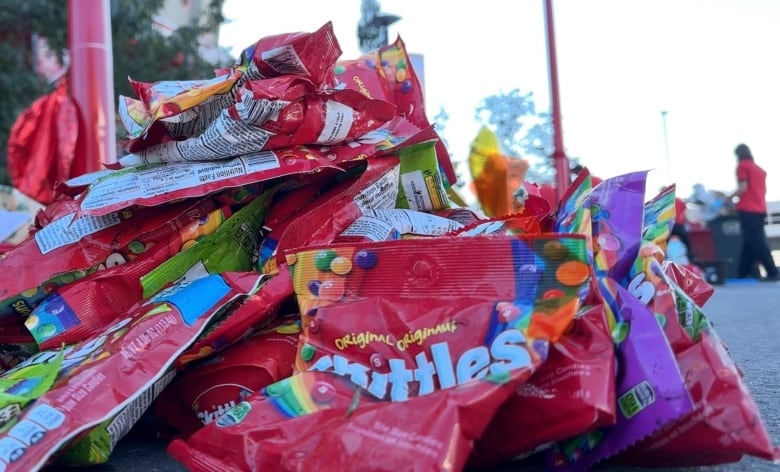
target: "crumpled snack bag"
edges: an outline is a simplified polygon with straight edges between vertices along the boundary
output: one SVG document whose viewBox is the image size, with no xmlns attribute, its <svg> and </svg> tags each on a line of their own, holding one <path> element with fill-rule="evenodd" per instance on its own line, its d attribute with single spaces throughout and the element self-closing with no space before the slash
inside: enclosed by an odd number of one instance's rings
<svg viewBox="0 0 780 472">
<path fill-rule="evenodd" d="M 616 458 L 615 462 L 622 464 L 661 467 L 702 466 L 738 462 L 744 454 L 780 463 L 780 447 L 773 445 L 762 420 L 757 406 L 735 365 L 718 338 L 705 332 L 701 336 L 701 340 L 676 356 L 677 360 L 694 403 L 694 409 L 682 418 L 666 426 Z"/>
<path fill-rule="evenodd" d="M 615 399 L 615 350 L 603 306 L 599 304 L 584 306 L 571 325 L 558 342 L 551 345 L 547 361 L 502 405 L 494 416 L 485 432 L 477 441 L 470 460 L 471 464 L 485 467 L 498 465 L 529 452 L 549 446 L 552 442 L 584 433 L 593 429 L 614 424 L 616 408 Z"/>
<path fill-rule="evenodd" d="M 398 156 L 400 161 L 399 192 L 395 208 L 429 212 L 450 208 L 450 204 L 436 158 L 436 145 L 441 141 L 437 139 L 406 147 L 398 151 Z"/>
<path fill-rule="evenodd" d="M 239 302 L 233 305 L 227 312 L 210 323 L 203 332 L 175 361 L 176 368 L 183 369 L 191 363 L 211 356 L 226 349 L 256 332 L 273 321 L 284 307 L 288 306 L 293 302 L 294 294 L 291 280 L 285 264 L 274 277 L 265 275 L 261 277 L 258 290 Z"/>
<path fill-rule="evenodd" d="M 100 216 L 79 216 L 71 201 L 65 202 L 50 213 L 39 214 L 38 220 L 42 225 L 31 238 L 0 258 L 0 271 L 8 271 L 27 267 L 35 269 L 19 271 L 15 277 L 6 277 L 0 289 L 0 315 L 29 315 L 38 303 L 57 288 L 105 268 L 123 264 L 134 259 L 159 243 L 166 243 L 172 235 L 178 235 L 182 228 L 192 223 L 192 212 L 200 218 L 202 207 L 207 212 L 216 209 L 214 202 L 207 199 L 199 199 L 180 202 L 154 208 L 129 209 Z M 50 216 L 57 217 L 47 222 Z"/>
<path fill-rule="evenodd" d="M 133 260 L 99 271 L 58 288 L 44 299 L 23 322 L 35 339 L 41 350 L 54 349 L 64 344 L 69 345 L 98 335 L 127 313 L 133 305 L 143 300 L 143 288 L 140 279 L 183 249 L 195 244 L 198 239 L 213 233 L 230 215 L 230 208 L 226 206 L 213 210 L 213 204 L 197 206 L 187 213 L 190 223 L 182 226 L 178 233 L 171 233 L 165 240 L 161 240 Z"/>
<path fill-rule="evenodd" d="M 536 237 L 442 238 L 328 246 L 287 253 L 304 322 L 296 365 L 303 371 L 265 389 L 184 440 L 171 443 L 168 451 L 193 470 L 237 470 L 251 468 L 341 470 L 354 463 L 371 470 L 426 469 L 463 469 L 473 444 L 500 405 L 546 358 L 550 341 L 558 340 L 579 309 L 579 292 L 590 280 L 585 261 L 584 238 L 574 236 L 540 236 Z M 551 240 L 559 241 L 569 250 L 561 260 L 544 256 L 543 246 Z M 534 282 L 518 275 L 515 267 L 532 266 L 543 276 Z M 531 313 L 523 316 L 517 305 L 535 305 Z M 425 412 L 426 421 L 408 421 Z"/>
<path fill-rule="evenodd" d="M 353 60 L 338 61 L 334 69 L 335 75 L 339 88 L 348 88 L 358 91 L 370 98 L 379 98 L 395 104 L 399 113 L 421 128 L 426 128 L 430 126 L 424 106 L 424 91 L 412 60 L 407 52 L 405 44 L 399 36 L 394 42 Z M 438 167 L 449 185 L 455 185 L 457 178 L 447 148 L 437 135 L 435 150 Z"/>
<path fill-rule="evenodd" d="M 335 187 L 316 201 L 309 210 L 298 215 L 279 235 L 274 257 L 277 267 L 286 264 L 285 251 L 306 246 L 328 244 L 334 241 L 367 210 L 393 209 L 398 195 L 399 161 L 396 155 L 367 160 L 364 170 L 356 180 L 345 181 Z"/>
<path fill-rule="evenodd" d="M 362 216 L 358 217 L 334 242 L 340 243 L 344 242 L 381 241 L 415 237 L 434 237 L 452 233 L 463 226 L 456 221 L 425 212 L 401 208 L 364 210 Z"/>
<path fill-rule="evenodd" d="M 140 278 L 144 299 L 148 298 L 172 283 L 183 280 L 191 280 L 208 275 L 224 272 L 250 271 L 254 266 L 263 221 L 273 195 L 279 188 L 275 187 L 268 190 L 234 213 L 211 234 L 202 237 L 199 241 L 170 258 Z"/>
<path fill-rule="evenodd" d="M 309 80 L 293 76 L 285 76 L 278 78 L 248 81 L 237 89 L 235 103 L 222 111 L 201 134 L 182 140 L 164 142 L 119 158 L 119 164 L 123 167 L 164 163 L 219 160 L 269 150 L 277 150 L 298 145 L 327 146 L 343 144 L 376 129 L 397 115 L 394 104 L 378 99 L 370 99 L 352 89 L 321 91 Z"/>
<path fill-rule="evenodd" d="M 345 144 L 330 146 L 298 146 L 270 151 L 255 152 L 226 160 L 149 165 L 95 172 L 71 179 L 62 186 L 68 189 L 81 191 L 79 210 L 82 215 L 102 215 L 137 205 L 154 206 L 185 198 L 199 197 L 237 187 L 269 181 L 276 178 L 297 176 L 330 170 L 337 170 L 354 165 L 356 161 L 371 159 L 396 152 L 400 146 L 413 144 L 436 138 L 433 128 L 421 129 L 404 118 L 397 117 Z"/>
<path fill-rule="evenodd" d="M 251 336 L 210 357 L 191 364 L 162 393 L 156 401 L 157 416 L 186 436 L 203 426 L 214 421 L 249 395 L 272 383 L 279 381 L 292 375 L 300 330 L 300 320 L 287 317 L 274 322 Z"/>
<path fill-rule="evenodd" d="M 527 161 L 506 156 L 501 153 L 497 136 L 489 129 L 483 126 L 472 144 L 470 154 L 468 159 L 469 167 L 477 197 L 483 210 L 488 217 L 499 216 L 514 212 L 522 206 L 515 200 L 515 192 L 521 188 L 528 165 Z"/>
<path fill-rule="evenodd" d="M 112 449 L 171 378 L 169 369 L 177 355 L 196 338 L 210 320 L 225 307 L 256 289 L 260 276 L 249 273 L 224 273 L 196 280 L 189 284 L 175 285 L 128 313 L 127 317 L 99 336 L 66 348 L 57 379 L 52 387 L 23 410 L 12 427 L 0 433 L 0 454 L 7 471 L 29 471 L 41 469 L 62 447 L 70 445 L 73 440 L 86 441 L 99 450 L 84 448 L 86 454 L 78 459 L 81 466 L 107 460 Z M 19 366 L 39 364 L 59 355 L 57 351 L 43 351 Z M 91 440 L 92 434 L 102 437 L 110 436 L 110 441 Z"/>
<path fill-rule="evenodd" d="M 236 99 L 235 88 L 247 80 L 255 80 L 286 76 L 302 77 L 309 80 L 317 86 L 333 86 L 332 66 L 342 52 L 333 32 L 333 23 L 329 22 L 314 32 L 301 32 L 275 35 L 262 38 L 242 52 L 237 64 L 231 69 L 220 71 L 214 79 L 187 81 L 161 81 L 152 84 L 130 80 L 139 100 L 120 96 L 118 113 L 131 139 L 126 146 L 131 153 L 168 140 L 179 140 L 199 135 L 218 117 L 221 111 L 234 104 Z"/>
<path fill-rule="evenodd" d="M 622 175 L 607 179 L 590 191 L 590 205 L 594 250 L 594 266 L 597 274 L 606 275 L 621 283 L 627 275 L 638 254 L 642 236 L 644 199 L 647 171 L 642 171 Z"/>
<path fill-rule="evenodd" d="M 616 405 L 616 424 L 592 430 L 582 435 L 556 444 L 548 456 L 554 470 L 584 471 L 624 450 L 656 432 L 663 426 L 677 420 L 692 411 L 693 403 L 685 384 L 673 353 L 655 316 L 644 304 L 616 282 L 608 278 L 599 279 L 599 288 L 606 303 L 605 308 L 618 313 L 627 328 L 626 334 L 617 347 L 617 366 L 615 384 Z"/>
<path fill-rule="evenodd" d="M 26 405 L 44 394 L 54 384 L 63 361 L 64 352 L 60 351 L 57 355 L 42 363 L 20 366 L 4 373 L 0 378 L 0 431 L 6 430 L 16 423 L 16 419 Z"/>
<path fill-rule="evenodd" d="M 588 252 L 589 260 L 593 261 L 594 246 L 590 195 L 592 190 L 592 182 L 588 169 L 583 169 L 572 184 L 567 190 L 558 205 L 553 228 L 553 232 L 579 234 L 584 235 L 588 243 Z"/>
<path fill-rule="evenodd" d="M 663 272 L 698 306 L 702 308 L 714 293 L 714 289 L 702 276 L 699 272 L 695 272 L 689 267 L 685 265 L 680 265 L 667 260 L 662 263 Z"/>
</svg>

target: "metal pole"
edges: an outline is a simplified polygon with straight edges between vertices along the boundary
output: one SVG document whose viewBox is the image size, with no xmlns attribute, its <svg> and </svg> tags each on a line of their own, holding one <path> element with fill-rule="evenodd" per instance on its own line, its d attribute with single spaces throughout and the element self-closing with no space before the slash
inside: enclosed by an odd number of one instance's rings
<svg viewBox="0 0 780 472">
<path fill-rule="evenodd" d="M 569 168 L 568 159 L 564 151 L 560 101 L 558 85 L 558 76 L 555 41 L 552 5 L 552 0 L 545 0 L 546 35 L 547 43 L 549 78 L 552 113 L 553 139 L 553 151 L 552 156 L 556 172 L 556 190 L 559 201 L 570 184 Z"/>
<path fill-rule="evenodd" d="M 75 176 L 101 169 L 101 163 L 116 163 L 116 143 L 114 101 L 112 41 L 110 18 L 110 0 L 67 0 L 68 28 L 68 41 L 70 61 L 69 80 L 71 95 L 79 111 L 79 144 L 71 171 L 71 176 Z"/>
<path fill-rule="evenodd" d="M 669 151 L 668 135 L 667 128 L 667 123 L 666 118 L 668 111 L 661 111 L 663 127 L 664 140 L 665 152 L 665 156 L 667 171 L 669 182 L 673 181 L 671 169 L 671 163 Z"/>
</svg>

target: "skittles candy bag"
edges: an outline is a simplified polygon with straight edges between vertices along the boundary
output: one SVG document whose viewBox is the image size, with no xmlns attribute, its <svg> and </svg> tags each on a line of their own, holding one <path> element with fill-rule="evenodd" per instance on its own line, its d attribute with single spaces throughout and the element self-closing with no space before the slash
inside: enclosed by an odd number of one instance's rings
<svg viewBox="0 0 780 472">
<path fill-rule="evenodd" d="M 287 317 L 274 322 L 251 336 L 206 359 L 190 364 L 157 399 L 156 406 L 157 416 L 185 435 L 189 435 L 204 425 L 212 422 L 251 394 L 270 384 L 279 381 L 292 375 L 300 330 L 300 320 Z"/>
<path fill-rule="evenodd" d="M 118 112 L 125 127 L 132 139 L 126 144 L 131 153 L 167 140 L 179 140 L 199 135 L 215 120 L 222 110 L 234 104 L 236 99 L 235 88 L 248 79 L 264 79 L 291 75 L 308 79 L 318 86 L 331 86 L 333 81 L 332 68 L 341 51 L 333 31 L 332 23 L 328 22 L 316 31 L 274 35 L 262 38 L 242 52 L 237 64 L 231 69 L 220 71 L 214 79 L 186 81 L 162 81 L 154 83 L 129 81 L 140 100 L 136 101 L 127 97 L 120 97 Z"/>
<path fill-rule="evenodd" d="M 207 326 L 203 334 L 184 351 L 175 361 L 175 366 L 180 369 L 195 361 L 208 357 L 225 349 L 239 341 L 251 335 L 259 329 L 267 325 L 275 319 L 281 308 L 292 302 L 294 297 L 294 292 L 286 264 L 281 266 L 279 272 L 273 276 L 262 276 L 258 290 L 234 305 L 224 314 Z"/>
<path fill-rule="evenodd" d="M 603 305 L 585 305 L 572 324 L 559 341 L 551 345 L 547 361 L 504 403 L 493 417 L 486 431 L 476 443 L 470 461 L 474 465 L 487 466 L 500 464 L 525 453 L 549 446 L 552 442 L 584 433 L 592 429 L 615 424 L 615 372 L 616 364 L 614 348 Z"/>
<path fill-rule="evenodd" d="M 627 275 L 637 256 L 641 242 L 641 237 L 643 226 L 643 204 L 647 172 L 643 171 L 627 174 L 607 179 L 590 192 L 590 207 L 594 248 L 594 265 L 597 274 L 605 274 L 621 283 Z"/>
<path fill-rule="evenodd" d="M 110 452 L 151 400 L 172 378 L 170 369 L 174 360 L 202 331 L 207 323 L 224 308 L 257 288 L 259 275 L 247 273 L 224 273 L 172 286 L 144 304 L 136 307 L 126 317 L 99 336 L 65 348 L 61 366 L 53 386 L 23 409 L 16 423 L 9 429 L 0 433 L 0 444 L 8 445 L 6 451 L 14 451 L 16 459 L 5 465 L 7 471 L 24 471 L 39 470 L 61 449 L 87 432 L 96 431 L 96 435 L 110 438 L 110 441 L 90 441 L 90 446 L 109 448 L 81 458 L 82 464 L 95 463 L 96 458 L 106 460 Z M 18 368 L 45 362 L 62 354 L 54 351 L 44 351 L 20 364 Z"/>
<path fill-rule="evenodd" d="M 99 335 L 112 324 L 125 315 L 133 305 L 142 301 L 143 288 L 139 279 L 183 249 L 195 244 L 197 239 L 212 233 L 230 216 L 230 208 L 226 206 L 207 212 L 210 207 L 193 208 L 187 215 L 192 221 L 156 244 L 133 260 L 126 263 L 104 269 L 59 288 L 42 301 L 25 320 L 25 325 L 33 336 L 41 350 L 54 349 L 63 344 L 72 344 Z"/>
<path fill-rule="evenodd" d="M 158 243 L 167 243 L 170 237 L 179 235 L 183 229 L 204 215 L 216 209 L 214 201 L 207 198 L 180 202 L 153 208 L 136 208 L 99 216 L 80 215 L 74 210 L 63 215 L 58 214 L 70 206 L 66 205 L 55 212 L 57 218 L 47 223 L 31 238 L 0 258 L 0 271 L 18 270 L 16 277 L 6 277 L 0 291 L 0 316 L 16 314 L 26 316 L 49 294 L 58 288 L 102 269 L 119 265 L 135 259 Z M 48 219 L 49 214 L 45 213 L 40 220 Z"/>
<path fill-rule="evenodd" d="M 580 292 L 589 282 L 584 237 L 541 234 L 535 237 L 443 238 L 326 246 L 287 253 L 303 321 L 297 361 L 300 372 L 250 397 L 185 440 L 173 441 L 168 452 L 192 470 L 246 470 L 251 468 L 341 470 L 359 465 L 369 470 L 459 470 L 464 467 L 475 438 L 480 436 L 501 404 L 546 360 L 550 342 L 558 340 L 580 307 Z M 558 258 L 545 257 L 543 246 L 556 240 L 568 250 Z M 518 267 L 540 275 L 535 278 L 522 277 Z"/>
<path fill-rule="evenodd" d="M 366 54 L 355 60 L 339 61 L 334 68 L 335 76 L 339 88 L 348 88 L 359 92 L 369 98 L 385 100 L 396 105 L 399 114 L 421 128 L 431 127 L 424 106 L 423 88 L 404 43 L 399 36 L 393 43 Z M 452 186 L 458 181 L 445 144 L 436 136 L 435 156 L 444 179 Z"/>
<path fill-rule="evenodd" d="M 607 310 L 620 313 L 619 317 L 625 322 L 628 331 L 617 347 L 617 372 L 614 387 L 617 403 L 615 424 L 589 431 L 582 435 L 556 444 L 549 455 L 550 461 L 555 469 L 575 471 L 587 470 L 597 463 L 615 455 L 659 430 L 664 425 L 669 424 L 691 411 L 693 406 L 673 353 L 656 318 L 648 308 L 615 281 L 607 278 L 598 281 Z"/>
<path fill-rule="evenodd" d="M 733 361 L 718 338 L 707 333 L 702 333 L 700 341 L 686 350 L 677 354 L 677 361 L 694 403 L 694 408 L 690 413 L 668 425 L 619 456 L 614 460 L 621 464 L 659 467 L 702 466 L 738 462 L 745 454 L 780 463 L 780 447 L 773 445 L 762 420 L 757 406 Z"/>
</svg>

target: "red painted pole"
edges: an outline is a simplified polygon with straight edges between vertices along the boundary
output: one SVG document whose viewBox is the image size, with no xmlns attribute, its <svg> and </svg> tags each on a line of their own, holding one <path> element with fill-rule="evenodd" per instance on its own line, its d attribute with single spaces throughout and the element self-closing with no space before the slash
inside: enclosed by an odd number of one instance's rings
<svg viewBox="0 0 780 472">
<path fill-rule="evenodd" d="M 101 163 L 116 163 L 116 148 L 112 40 L 110 18 L 110 0 L 68 0 L 67 5 L 69 58 L 70 56 L 69 83 L 71 95 L 79 110 L 79 143 L 71 171 L 72 177 L 101 169 Z"/>
<path fill-rule="evenodd" d="M 553 151 L 552 156 L 556 172 L 556 190 L 559 201 L 570 184 L 569 162 L 564 150 L 563 139 L 560 100 L 558 82 L 558 76 L 555 41 L 552 5 L 552 0 L 545 0 L 545 8 L 546 30 L 548 59 L 549 79 L 551 99 L 553 134 Z"/>
</svg>

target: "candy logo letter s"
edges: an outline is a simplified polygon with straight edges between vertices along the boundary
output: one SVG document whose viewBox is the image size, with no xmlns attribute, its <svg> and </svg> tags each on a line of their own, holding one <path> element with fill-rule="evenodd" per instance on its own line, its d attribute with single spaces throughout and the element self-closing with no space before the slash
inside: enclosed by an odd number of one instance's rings
<svg viewBox="0 0 780 472">
<path fill-rule="evenodd" d="M 531 364 L 531 359 L 527 349 L 523 346 L 526 340 L 521 331 L 514 329 L 510 329 L 503 332 L 496 337 L 491 346 L 490 352 L 495 362 L 490 365 L 490 373 L 494 375 L 508 372 Z"/>
</svg>

